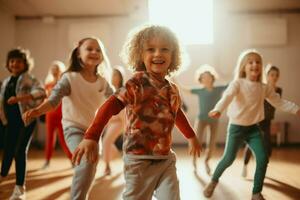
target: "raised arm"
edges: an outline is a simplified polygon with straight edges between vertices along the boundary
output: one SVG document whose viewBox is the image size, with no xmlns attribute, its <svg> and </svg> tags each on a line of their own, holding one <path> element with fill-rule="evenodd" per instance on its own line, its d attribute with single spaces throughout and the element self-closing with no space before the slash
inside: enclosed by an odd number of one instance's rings
<svg viewBox="0 0 300 200">
<path fill-rule="evenodd" d="M 225 90 L 221 98 L 217 103 L 213 109 L 209 112 L 209 116 L 213 118 L 219 118 L 221 114 L 227 107 L 232 101 L 235 95 L 238 93 L 239 89 L 239 85 L 238 81 L 232 81 L 229 85 Z"/>
<path fill-rule="evenodd" d="M 299 106 L 292 102 L 281 98 L 279 94 L 275 92 L 274 88 L 267 86 L 266 91 L 266 100 L 272 105 L 278 109 L 279 109 L 282 111 L 288 112 L 293 114 L 297 114 L 298 116 L 299 110 Z"/>
</svg>

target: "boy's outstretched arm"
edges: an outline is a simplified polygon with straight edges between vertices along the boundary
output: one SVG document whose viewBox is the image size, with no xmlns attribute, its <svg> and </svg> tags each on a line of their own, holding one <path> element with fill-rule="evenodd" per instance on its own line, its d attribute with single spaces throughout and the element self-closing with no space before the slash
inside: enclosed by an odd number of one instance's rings
<svg viewBox="0 0 300 200">
<path fill-rule="evenodd" d="M 112 116 L 118 114 L 124 107 L 123 103 L 119 100 L 113 95 L 108 99 L 107 99 L 103 105 L 97 110 L 95 117 L 92 123 L 86 131 L 84 137 L 84 138 L 80 143 L 74 152 L 72 158 L 72 162 L 78 165 L 80 162 L 83 155 L 86 155 L 86 158 L 88 162 L 96 162 L 98 159 L 98 142 L 102 132 L 104 128 Z"/>
</svg>

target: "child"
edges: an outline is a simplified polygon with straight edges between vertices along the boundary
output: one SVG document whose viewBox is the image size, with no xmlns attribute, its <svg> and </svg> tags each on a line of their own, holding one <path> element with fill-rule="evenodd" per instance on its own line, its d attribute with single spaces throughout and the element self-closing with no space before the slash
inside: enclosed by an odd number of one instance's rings
<svg viewBox="0 0 300 200">
<path fill-rule="evenodd" d="M 46 160 L 43 167 L 42 168 L 44 169 L 48 167 L 50 163 L 50 160 L 52 156 L 56 141 L 56 137 L 55 132 L 57 129 L 59 141 L 61 145 L 62 148 L 70 160 L 72 157 L 72 155 L 66 144 L 63 133 L 62 122 L 61 124 L 62 116 L 62 110 L 61 103 L 52 111 L 50 111 L 46 113 L 46 129 L 47 131 L 45 151 Z M 65 69 L 65 64 L 60 61 L 54 61 L 51 66 L 45 81 L 45 88 L 48 98 L 50 95 L 52 90 L 60 78 L 62 73 Z"/>
<path fill-rule="evenodd" d="M 8 52 L 7 56 L 6 65 L 7 70 L 10 72 L 10 76 L 4 80 L 1 90 L 0 101 L 0 114 L 2 123 L 6 126 L 5 130 L 3 155 L 2 159 L 1 174 L 0 180 L 7 176 L 13 160 L 15 160 L 16 180 L 16 184 L 13 192 L 10 198 L 11 200 L 18 199 L 25 199 L 25 181 L 27 158 L 27 154 L 32 136 L 33 131 L 36 124 L 36 120 L 31 120 L 26 123 L 23 122 L 22 118 L 22 114 L 29 109 L 40 104 L 45 97 L 45 92 L 39 81 L 31 75 L 29 73 L 32 67 L 31 59 L 29 55 L 29 51 L 20 48 L 16 48 Z"/>
<path fill-rule="evenodd" d="M 179 193 L 179 186 L 175 166 L 176 160 L 174 152 L 171 149 L 171 133 L 174 123 L 179 128 L 188 139 L 191 149 L 190 154 L 199 156 L 200 152 L 200 147 L 193 131 L 180 107 L 181 102 L 178 90 L 175 84 L 168 81 L 165 77 L 169 75 L 180 67 L 181 62 L 179 44 L 174 34 L 167 27 L 151 25 L 143 27 L 131 35 L 124 46 L 123 53 L 124 59 L 129 66 L 136 71 L 132 78 L 100 107 L 93 122 L 86 132 L 85 138 L 78 147 L 73 156 L 73 161 L 78 164 L 84 154 L 89 161 L 94 162 L 97 160 L 97 142 L 105 125 L 112 115 L 116 114 L 126 107 L 126 119 L 127 121 L 123 147 L 124 157 L 125 190 L 123 194 L 123 199 L 151 199 L 154 191 L 157 199 L 166 200 L 176 200 L 180 198 Z"/>
<path fill-rule="evenodd" d="M 122 110 L 122 112 L 115 116 L 110 119 L 110 126 L 107 128 L 103 138 L 103 147 L 102 152 L 103 150 L 103 159 L 105 162 L 105 169 L 104 174 L 106 175 L 110 175 L 111 173 L 111 169 L 110 165 L 111 155 L 115 152 L 119 152 L 114 144 L 114 143 L 120 134 L 124 131 L 125 114 Z M 115 88 L 116 89 L 120 89 L 123 85 L 124 70 L 119 66 L 115 66 L 113 70 L 112 83 L 112 84 Z"/>
<path fill-rule="evenodd" d="M 214 86 L 214 82 L 218 77 L 218 75 L 214 68 L 208 65 L 202 65 L 196 72 L 196 80 L 204 87 L 200 88 L 194 88 L 190 89 L 188 88 L 182 87 L 183 90 L 191 93 L 197 95 L 198 99 L 199 111 L 194 127 L 196 130 L 197 137 L 200 144 L 202 144 L 203 132 L 207 126 L 210 130 L 210 134 L 209 141 L 207 145 L 205 161 L 205 167 L 207 174 L 211 174 L 210 173 L 209 161 L 214 150 L 216 141 L 218 124 L 218 119 L 213 119 L 208 116 L 209 111 L 213 109 L 218 100 L 220 99 L 222 94 L 226 87 L 227 86 Z M 193 160 L 195 169 L 196 169 L 196 156 Z"/>
<path fill-rule="evenodd" d="M 259 123 L 259 125 L 263 133 L 264 144 L 267 156 L 270 157 L 272 152 L 271 135 L 270 130 L 271 126 L 271 122 L 274 118 L 275 112 L 275 108 L 269 103 L 265 99 L 264 104 L 264 109 L 265 119 Z M 282 93 L 282 89 L 276 85 L 279 78 L 280 72 L 279 68 L 273 65 L 269 64 L 268 64 L 266 68 L 266 74 L 267 84 L 270 86 L 274 88 L 275 92 L 279 94 L 281 97 Z M 247 165 L 250 159 L 251 155 L 251 151 L 247 145 L 246 145 L 245 149 L 244 158 L 244 164 L 242 174 L 243 178 L 247 176 Z"/>
<path fill-rule="evenodd" d="M 225 91 L 221 99 L 216 105 L 214 109 L 209 113 L 209 117 L 218 118 L 228 105 L 229 106 L 228 110 L 229 122 L 226 144 L 223 157 L 219 162 L 213 174 L 211 182 L 204 188 L 204 196 L 208 197 L 212 196 L 214 190 L 218 182 L 218 181 L 225 169 L 231 165 L 235 158 L 240 145 L 245 141 L 254 153 L 256 160 L 256 169 L 254 179 L 254 185 L 252 193 L 252 200 L 262 200 L 264 199 L 261 193 L 268 161 L 268 158 L 265 152 L 261 133 L 257 123 L 264 119 L 264 100 L 265 98 L 274 106 L 284 111 L 296 114 L 300 117 L 300 111 L 298 106 L 291 102 L 281 99 L 279 95 L 275 93 L 274 88 L 268 85 L 262 84 L 262 57 L 256 50 L 250 49 L 241 53 L 237 63 L 235 74 L 235 79 L 233 80 Z"/>
<path fill-rule="evenodd" d="M 49 98 L 40 106 L 30 111 L 26 112 L 23 116 L 26 121 L 30 119 L 41 115 L 56 108 L 62 100 L 62 123 L 64 131 L 64 135 L 69 149 L 73 152 L 83 138 L 84 133 L 93 119 L 96 109 L 104 102 L 105 98 L 112 94 L 112 90 L 109 84 L 111 68 L 103 46 L 100 40 L 96 38 L 89 37 L 80 40 L 77 46 L 73 49 L 70 60 L 70 65 L 67 71 L 63 74 L 61 78 L 53 89 Z M 71 189 L 71 200 L 80 199 L 85 199 L 95 175 L 97 162 L 92 164 L 85 161 L 74 168 L 74 174 Z M 100 76 L 99 70 L 104 76 Z"/>
</svg>

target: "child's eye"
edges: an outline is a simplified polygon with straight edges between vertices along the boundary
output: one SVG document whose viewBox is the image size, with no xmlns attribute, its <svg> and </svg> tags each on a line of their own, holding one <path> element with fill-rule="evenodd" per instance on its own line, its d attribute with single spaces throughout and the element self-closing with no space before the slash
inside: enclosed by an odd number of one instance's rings
<svg viewBox="0 0 300 200">
<path fill-rule="evenodd" d="M 154 48 L 147 48 L 146 51 L 153 52 L 154 50 Z"/>
<path fill-rule="evenodd" d="M 162 51 L 165 52 L 169 52 L 171 50 L 168 48 L 162 48 Z"/>
</svg>

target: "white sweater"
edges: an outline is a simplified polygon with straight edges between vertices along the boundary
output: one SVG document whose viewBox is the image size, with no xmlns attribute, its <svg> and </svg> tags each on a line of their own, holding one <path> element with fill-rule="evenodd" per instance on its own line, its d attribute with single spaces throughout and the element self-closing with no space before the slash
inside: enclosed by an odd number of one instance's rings
<svg viewBox="0 0 300 200">
<path fill-rule="evenodd" d="M 280 97 L 271 86 L 269 86 L 260 82 L 253 82 L 244 78 L 232 81 L 228 87 L 224 92 L 222 97 L 216 105 L 212 111 L 218 111 L 222 113 L 226 108 L 228 106 L 227 114 L 229 118 L 229 123 L 238 125 L 247 126 L 255 124 L 263 120 L 264 118 L 264 99 L 266 99 L 270 104 L 279 109 L 283 111 L 288 112 L 295 114 L 299 110 L 299 106 L 294 103 L 280 98 Z"/>
<path fill-rule="evenodd" d="M 91 124 L 94 117 L 96 111 L 102 104 L 109 95 L 113 93 L 109 85 L 104 78 L 100 77 L 94 82 L 89 82 L 84 79 L 80 73 L 76 72 L 69 72 L 65 73 L 53 89 L 49 98 L 49 102 L 54 106 L 58 105 L 62 98 L 62 124 L 64 128 L 69 127 L 75 127 L 80 128 L 84 130 Z"/>
</svg>

